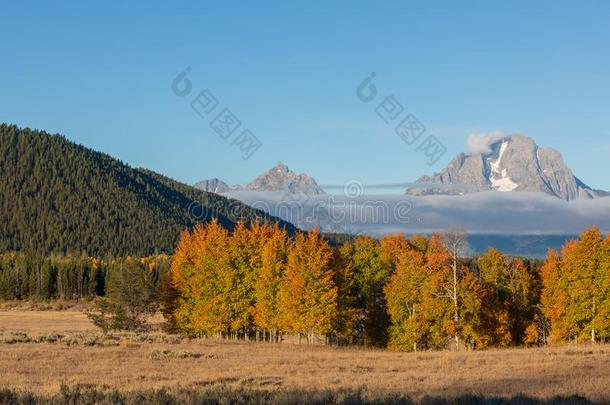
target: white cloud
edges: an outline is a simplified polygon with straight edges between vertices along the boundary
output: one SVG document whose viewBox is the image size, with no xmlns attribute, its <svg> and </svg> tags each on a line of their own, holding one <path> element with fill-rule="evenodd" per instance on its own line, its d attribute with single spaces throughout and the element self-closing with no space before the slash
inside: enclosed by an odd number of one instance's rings
<svg viewBox="0 0 610 405">
<path fill-rule="evenodd" d="M 472 154 L 485 153 L 490 152 L 490 145 L 498 141 L 507 136 L 507 134 L 501 131 L 496 130 L 485 134 L 472 134 L 467 137 L 467 141 L 469 150 Z"/>
<path fill-rule="evenodd" d="M 371 195 L 350 199 L 344 196 L 310 196 L 298 201 L 281 193 L 234 192 L 228 195 L 307 229 L 318 223 L 326 231 L 345 231 L 376 236 L 391 233 L 420 233 L 441 232 L 455 224 L 474 234 L 519 235 L 544 235 L 577 234 L 590 225 L 596 225 L 605 233 L 610 232 L 610 197 L 594 199 L 566 201 L 541 193 L 526 192 L 504 193 L 490 191 L 457 196 L 439 195 L 418 197 L 403 195 Z M 282 201 L 294 201 L 282 205 Z"/>
</svg>

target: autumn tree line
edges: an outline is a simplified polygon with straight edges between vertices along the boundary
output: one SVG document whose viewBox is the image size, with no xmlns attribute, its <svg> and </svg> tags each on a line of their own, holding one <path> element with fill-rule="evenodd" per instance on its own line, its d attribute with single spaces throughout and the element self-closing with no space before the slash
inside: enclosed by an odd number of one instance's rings
<svg viewBox="0 0 610 405">
<path fill-rule="evenodd" d="M 393 235 L 377 239 L 362 236 L 333 247 L 316 230 L 292 235 L 275 225 L 255 223 L 248 227 L 240 223 L 232 232 L 213 221 L 183 232 L 173 257 L 163 255 L 144 258 L 101 259 L 64 256 L 37 258 L 18 253 L 0 254 L 0 299 L 95 299 L 101 310 L 91 314 L 92 321 L 104 329 L 144 328 L 146 315 L 162 309 L 170 331 L 192 336 L 215 336 L 230 339 L 280 341 L 289 338 L 304 342 L 383 347 L 404 351 L 498 347 L 584 341 L 605 342 L 610 338 L 610 237 L 603 237 L 597 228 L 589 228 L 576 240 L 568 242 L 559 252 L 550 250 L 545 261 L 508 257 L 494 248 L 477 257 L 465 257 L 464 252 L 466 236 L 458 231 L 429 237 Z"/>
<path fill-rule="evenodd" d="M 182 234 L 167 281 L 170 292 L 171 321 L 177 331 L 191 335 L 216 336 L 231 338 L 278 340 L 283 335 L 298 335 L 310 343 L 322 336 L 330 343 L 388 347 L 398 350 L 422 350 L 455 347 L 480 348 L 538 343 L 538 326 L 535 322 L 538 309 L 540 286 L 537 270 L 520 259 L 509 259 L 493 248 L 468 267 L 458 255 L 465 239 L 457 235 L 443 237 L 434 234 L 431 238 L 416 236 L 409 240 L 402 236 L 386 236 L 379 241 L 363 236 L 334 249 L 315 231 L 290 237 L 278 227 L 265 225 L 239 226 L 232 234 L 213 222 Z"/>
<path fill-rule="evenodd" d="M 493 248 L 475 259 L 462 258 L 466 236 L 458 232 L 407 239 L 401 235 L 387 236 L 377 240 L 362 236 L 337 247 L 331 247 L 316 230 L 291 237 L 277 226 L 258 224 L 247 227 L 241 224 L 231 233 L 214 221 L 182 233 L 166 282 L 165 307 L 173 329 L 187 335 L 277 341 L 287 336 L 297 336 L 307 342 L 323 341 L 334 344 L 376 346 L 408 351 L 453 348 L 477 349 L 588 340 L 598 342 L 608 340 L 610 333 L 610 238 L 604 238 L 598 229 L 592 228 L 583 233 L 580 239 L 568 243 L 560 252 L 550 251 L 544 263 L 506 256 Z"/>
</svg>

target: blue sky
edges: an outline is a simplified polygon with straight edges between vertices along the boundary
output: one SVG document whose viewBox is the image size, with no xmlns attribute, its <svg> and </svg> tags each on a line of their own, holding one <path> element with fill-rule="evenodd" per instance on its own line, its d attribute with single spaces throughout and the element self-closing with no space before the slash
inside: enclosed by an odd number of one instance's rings
<svg viewBox="0 0 610 405">
<path fill-rule="evenodd" d="M 219 177 L 233 183 L 245 182 L 282 160 L 294 170 L 307 172 L 324 184 L 341 184 L 353 178 L 368 184 L 412 181 L 424 174 L 441 169 L 453 155 L 466 149 L 466 135 L 496 130 L 531 135 L 540 145 L 558 148 L 576 175 L 593 187 L 610 189 L 608 174 L 610 95 L 610 3 L 599 1 L 475 2 L 388 2 L 290 1 L 161 3 L 119 2 L 10 2 L 3 5 L 0 29 L 0 121 L 63 133 L 70 139 L 119 158 L 133 166 L 146 167 L 190 184 L 206 177 Z M 406 144 L 374 113 L 375 106 L 358 101 L 355 88 L 371 71 L 376 73 L 375 83 L 381 95 L 393 95 L 447 147 L 447 153 L 433 167 L 427 166 L 425 156 Z M 206 88 L 262 141 L 262 147 L 245 162 L 238 149 L 219 137 L 189 106 L 189 97 L 177 97 L 171 90 L 171 81 L 188 65 L 194 94 Z"/>
</svg>

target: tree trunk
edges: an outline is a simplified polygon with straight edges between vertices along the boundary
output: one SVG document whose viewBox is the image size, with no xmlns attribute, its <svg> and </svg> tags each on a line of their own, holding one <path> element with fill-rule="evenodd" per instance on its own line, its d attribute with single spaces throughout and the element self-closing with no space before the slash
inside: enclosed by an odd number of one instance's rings
<svg viewBox="0 0 610 405">
<path fill-rule="evenodd" d="M 592 325 L 591 328 L 591 343 L 595 343 L 595 329 Z M 593 318 L 595 318 L 595 297 L 593 297 Z M 594 319 L 590 320 L 593 321 L 593 320 Z"/>
<path fill-rule="evenodd" d="M 457 352 L 459 349 L 459 331 L 458 326 L 459 322 L 458 291 L 458 285 L 457 262 L 457 253 L 454 249 L 453 254 L 453 299 L 454 311 L 455 333 L 454 338 Z"/>
</svg>

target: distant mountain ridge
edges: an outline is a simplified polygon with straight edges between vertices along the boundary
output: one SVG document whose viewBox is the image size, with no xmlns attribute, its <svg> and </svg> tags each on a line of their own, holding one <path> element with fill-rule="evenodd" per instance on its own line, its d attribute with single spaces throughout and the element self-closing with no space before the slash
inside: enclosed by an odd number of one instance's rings
<svg viewBox="0 0 610 405">
<path fill-rule="evenodd" d="M 495 190 L 502 192 L 542 192 L 567 201 L 582 198 L 594 198 L 608 196 L 608 192 L 592 189 L 576 177 L 564 162 L 560 153 L 552 148 L 540 148 L 531 138 L 521 135 L 507 135 L 496 133 L 488 135 L 481 144 L 481 148 L 468 154 L 460 153 L 441 172 L 428 176 L 424 176 L 417 180 L 418 185 L 408 188 L 405 193 L 412 195 L 450 194 L 457 195 L 474 192 Z"/>
<path fill-rule="evenodd" d="M 204 191 L 216 193 L 224 193 L 234 191 L 245 191 L 274 192 L 285 191 L 290 193 L 299 194 L 318 195 L 325 194 L 324 191 L 311 176 L 303 173 L 298 174 L 290 170 L 287 165 L 280 162 L 274 167 L 258 176 L 252 181 L 245 186 L 235 185 L 229 185 L 221 180 L 214 178 L 200 181 L 193 186 Z"/>
<path fill-rule="evenodd" d="M 239 191 L 243 189 L 243 187 L 238 185 L 229 185 L 223 181 L 217 178 L 212 178 L 204 180 L 198 182 L 193 185 L 194 188 L 204 191 L 219 194 L 228 192 L 233 191 Z"/>
</svg>

